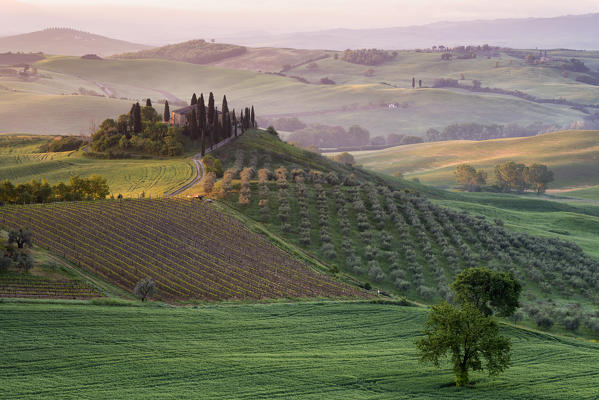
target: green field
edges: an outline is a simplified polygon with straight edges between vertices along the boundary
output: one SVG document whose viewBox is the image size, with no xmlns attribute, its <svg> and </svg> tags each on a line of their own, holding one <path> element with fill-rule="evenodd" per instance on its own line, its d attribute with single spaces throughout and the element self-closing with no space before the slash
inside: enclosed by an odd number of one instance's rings
<svg viewBox="0 0 599 400">
<path fill-rule="evenodd" d="M 447 362 L 440 370 L 418 363 L 414 343 L 422 329 L 426 314 L 425 309 L 362 303 L 316 303 L 201 306 L 192 308 L 108 306 L 77 304 L 31 304 L 9 303 L 0 304 L 1 345 L 4 350 L 0 363 L 3 399 L 109 399 L 120 398 L 137 399 L 160 398 L 185 399 L 427 399 L 435 398 L 478 399 L 595 399 L 596 395 L 598 345 L 581 340 L 552 336 L 503 325 L 502 330 L 513 342 L 513 361 L 510 369 L 492 380 L 484 373 L 473 373 L 474 386 L 459 390 L 452 386 L 453 376 Z"/>
<path fill-rule="evenodd" d="M 258 116 L 297 114 L 307 122 L 348 127 L 357 123 L 369 129 L 374 136 L 396 133 L 423 135 L 428 128 L 441 129 L 450 124 L 471 122 L 527 125 L 539 121 L 566 126 L 583 118 L 584 114 L 568 107 L 530 102 L 515 97 L 446 89 L 412 89 L 406 87 L 412 76 L 427 71 L 431 80 L 441 76 L 453 76 L 461 71 L 467 75 L 472 71 L 495 74 L 494 60 L 478 59 L 465 64 L 452 62 L 451 67 L 437 59 L 438 55 L 410 52 L 402 54 L 397 60 L 376 68 L 381 74 L 371 78 L 362 76 L 366 67 L 328 58 L 317 62 L 322 71 L 307 72 L 319 78 L 328 75 L 336 80 L 335 70 L 341 74 L 336 85 L 305 84 L 291 78 L 245 70 L 229 69 L 239 65 L 208 66 L 162 60 L 84 60 L 73 57 L 52 57 L 35 63 L 43 77 L 29 82 L 12 77 L 0 77 L 0 119 L 3 131 L 35 133 L 87 133 L 91 119 L 99 121 L 128 111 L 131 101 L 151 97 L 154 101 L 166 98 L 172 103 L 174 97 L 188 102 L 193 92 L 215 92 L 218 104 L 222 95 L 227 94 L 230 108 L 255 105 Z M 556 82 L 550 97 L 570 98 L 568 92 L 587 93 L 581 100 L 595 101 L 599 88 L 568 80 L 550 70 L 535 79 L 524 74 L 522 80 L 534 87 L 547 87 Z M 103 94 L 99 84 L 109 89 L 114 99 L 91 96 L 70 95 L 80 87 Z M 296 59 L 297 55 L 290 51 L 288 55 L 275 54 L 273 62 Z M 521 65 L 521 69 L 533 77 L 545 69 Z M 267 63 L 271 56 L 264 48 L 258 55 L 258 63 Z M 305 65 L 287 72 L 289 76 L 300 75 L 306 69 Z M 24 118 L 32 107 L 43 116 L 38 118 Z M 402 105 L 399 109 L 387 109 L 390 102 Z M 380 83 L 388 81 L 397 88 Z M 516 73 L 505 72 L 507 78 Z"/>
<path fill-rule="evenodd" d="M 452 187 L 456 186 L 454 174 L 457 165 L 466 163 L 487 171 L 489 184 L 494 182 L 494 166 L 508 160 L 527 164 L 540 163 L 548 165 L 555 175 L 555 181 L 549 184 L 549 189 L 571 189 L 599 184 L 599 131 L 561 131 L 532 137 L 488 140 L 482 141 L 456 141 L 436 142 L 394 147 L 377 151 L 366 151 L 353 153 L 357 162 L 366 168 L 387 173 L 400 172 L 410 178 L 418 178 L 422 183 L 444 187 Z"/>
<path fill-rule="evenodd" d="M 60 181 L 67 182 L 72 175 L 79 175 L 83 178 L 96 173 L 108 180 L 111 193 L 115 195 L 122 194 L 126 197 L 139 195 L 143 192 L 147 195 L 152 196 L 163 195 L 171 192 L 180 187 L 195 177 L 195 168 L 188 158 L 182 157 L 163 159 L 126 159 L 110 160 L 94 159 L 86 157 L 83 151 L 51 153 L 40 153 L 38 149 L 41 144 L 50 140 L 36 136 L 20 136 L 21 140 L 11 140 L 12 136 L 1 136 L 0 141 L 0 176 L 4 179 L 8 179 L 15 183 L 23 183 L 34 179 L 38 180 L 45 179 L 51 184 L 55 184 Z"/>
</svg>

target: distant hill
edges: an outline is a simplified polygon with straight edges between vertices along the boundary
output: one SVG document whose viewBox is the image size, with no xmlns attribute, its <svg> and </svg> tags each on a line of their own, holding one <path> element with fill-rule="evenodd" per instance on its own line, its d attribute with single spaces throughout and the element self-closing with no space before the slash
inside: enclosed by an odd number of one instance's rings
<svg viewBox="0 0 599 400">
<path fill-rule="evenodd" d="M 487 43 L 495 45 L 520 48 L 560 48 L 583 49 L 599 49 L 599 37 L 596 32 L 599 21 L 599 13 L 591 14 L 545 18 L 505 19 L 455 22 L 439 22 L 426 25 L 377 29 L 334 29 L 322 31 L 293 33 L 276 35 L 262 34 L 225 37 L 224 40 L 251 46 L 265 46 L 343 50 L 349 48 L 367 48 L 404 49 L 425 48 L 440 44 L 450 46 L 465 44 L 480 44 Z"/>
<path fill-rule="evenodd" d="M 546 164 L 555 172 L 555 181 L 549 185 L 550 189 L 565 189 L 599 184 L 599 131 L 563 131 L 525 138 L 516 138 L 479 141 L 454 141 L 436 142 L 394 147 L 383 150 L 358 152 L 353 154 L 357 162 L 367 168 L 387 173 L 400 172 L 411 178 L 416 177 L 424 183 L 441 186 L 455 186 L 454 170 L 458 164 L 467 163 L 486 170 L 491 182 L 494 178 L 494 166 L 508 160 L 529 164 L 534 162 Z"/>
<path fill-rule="evenodd" d="M 116 55 L 115 58 L 128 59 L 162 59 L 176 61 L 181 61 L 199 64 L 205 64 L 218 61 L 243 54 L 248 50 L 244 47 L 235 45 L 218 43 L 210 43 L 203 40 L 193 40 L 185 42 L 146 50 Z"/>
<path fill-rule="evenodd" d="M 119 53 L 137 51 L 150 48 L 150 46 L 123 41 L 89 33 L 68 28 L 50 28 L 45 30 L 0 38 L 0 52 L 42 52 L 47 54 L 81 56 L 86 54 L 93 53 L 103 56 L 107 56 Z"/>
</svg>

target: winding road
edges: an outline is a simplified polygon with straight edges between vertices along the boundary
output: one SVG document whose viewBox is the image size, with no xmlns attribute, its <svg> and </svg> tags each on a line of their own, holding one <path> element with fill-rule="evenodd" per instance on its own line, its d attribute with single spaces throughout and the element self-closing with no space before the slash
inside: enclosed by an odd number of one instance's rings
<svg viewBox="0 0 599 400">
<path fill-rule="evenodd" d="M 191 157 L 196 169 L 196 175 L 194 179 L 180 188 L 171 193 L 170 192 L 170 196 L 175 196 L 179 195 L 202 181 L 205 175 L 205 169 L 202 160 L 202 156 L 200 152 Z M 231 141 L 236 138 L 232 136 L 218 143 L 214 146 L 206 150 L 205 154 L 207 154 L 223 146 Z"/>
</svg>

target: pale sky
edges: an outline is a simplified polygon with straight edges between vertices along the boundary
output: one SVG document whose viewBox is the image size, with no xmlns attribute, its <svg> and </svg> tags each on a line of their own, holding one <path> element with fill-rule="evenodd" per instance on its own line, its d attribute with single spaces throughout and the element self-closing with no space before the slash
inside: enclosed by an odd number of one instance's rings
<svg viewBox="0 0 599 400">
<path fill-rule="evenodd" d="M 150 43 L 171 42 L 197 37 L 224 36 L 246 31 L 263 31 L 275 33 L 317 30 L 336 28 L 377 28 L 425 24 L 430 22 L 481 19 L 542 17 L 599 12 L 599 0 L 360 0 L 175 0 L 0 0 L 0 35 L 26 32 L 51 26 L 67 26 L 105 35 L 116 36 L 127 40 Z"/>
</svg>

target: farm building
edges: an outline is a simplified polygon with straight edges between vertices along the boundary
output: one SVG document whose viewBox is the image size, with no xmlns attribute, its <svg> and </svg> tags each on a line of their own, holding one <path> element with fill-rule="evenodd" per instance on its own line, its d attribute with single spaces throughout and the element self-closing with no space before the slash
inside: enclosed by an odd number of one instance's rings
<svg viewBox="0 0 599 400">
<path fill-rule="evenodd" d="M 171 117 L 170 121 L 168 121 L 170 125 L 179 126 L 184 126 L 187 124 L 188 118 L 194 108 L 196 109 L 196 116 L 198 112 L 197 105 L 191 105 L 172 111 L 171 113 Z M 218 110 L 219 121 L 223 122 L 222 121 L 222 113 Z"/>
</svg>

